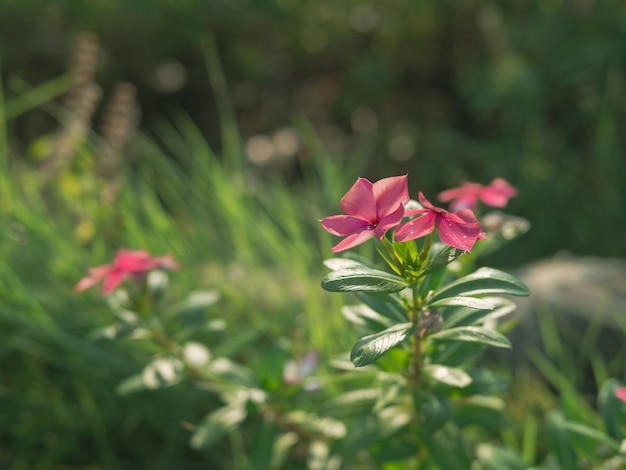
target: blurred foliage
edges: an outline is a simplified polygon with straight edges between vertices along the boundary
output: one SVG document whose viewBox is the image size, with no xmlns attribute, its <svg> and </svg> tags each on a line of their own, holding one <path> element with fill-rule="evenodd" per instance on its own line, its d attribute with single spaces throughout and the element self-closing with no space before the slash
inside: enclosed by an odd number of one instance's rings
<svg viewBox="0 0 626 470">
<path fill-rule="evenodd" d="M 149 130 L 160 116 L 184 108 L 215 143 L 216 104 L 206 83 L 200 43 L 205 34 L 215 35 L 224 64 L 225 73 L 244 138 L 276 130 L 298 113 L 306 114 L 335 151 L 346 159 L 358 148 L 357 158 L 373 157 L 366 173 L 378 177 L 386 174 L 411 172 L 414 183 L 432 195 L 464 178 L 485 183 L 495 176 L 503 176 L 517 186 L 525 197 L 513 202 L 513 210 L 532 221 L 535 229 L 501 260 L 510 265 L 565 249 L 584 254 L 626 256 L 624 217 L 626 159 L 622 156 L 625 94 L 626 12 L 619 0 L 436 1 L 432 0 L 336 1 L 253 0 L 94 2 L 63 0 L 55 2 L 3 0 L 0 4 L 0 58 L 5 75 L 16 74 L 34 84 L 62 72 L 76 33 L 91 30 L 99 36 L 103 53 L 97 79 L 107 91 L 115 80 L 130 81 L 138 87 L 144 126 Z M 46 123 L 17 126 L 24 139 L 32 138 Z"/>
</svg>

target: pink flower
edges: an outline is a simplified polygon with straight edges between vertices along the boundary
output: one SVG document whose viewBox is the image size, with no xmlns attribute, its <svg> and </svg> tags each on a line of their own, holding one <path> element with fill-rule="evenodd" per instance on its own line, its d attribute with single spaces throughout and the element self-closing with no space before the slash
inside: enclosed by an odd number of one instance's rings
<svg viewBox="0 0 626 470">
<path fill-rule="evenodd" d="M 153 269 L 159 268 L 170 270 L 175 270 L 179 268 L 172 255 L 169 254 L 161 257 L 153 257 L 147 252 L 143 250 L 134 250 L 120 249 L 117 252 L 113 263 L 94 267 L 88 269 L 88 276 L 81 279 L 75 288 L 75 292 L 81 292 L 93 286 L 98 283 L 103 282 L 102 293 L 108 294 L 115 290 L 120 284 L 131 276 L 139 276 Z"/>
<path fill-rule="evenodd" d="M 424 214 L 407 222 L 398 227 L 395 232 L 395 240 L 401 242 L 416 239 L 428 235 L 437 227 L 441 241 L 450 246 L 469 252 L 473 247 L 476 241 L 485 237 L 481 230 L 480 224 L 471 209 L 462 209 L 453 213 L 433 206 L 420 192 L 418 198 L 424 209 L 411 210 L 406 212 L 406 216 Z"/>
<path fill-rule="evenodd" d="M 626 403 L 626 387 L 621 387 L 616 390 L 615 395 L 621 400 Z"/>
<path fill-rule="evenodd" d="M 408 192 L 408 175 L 385 178 L 373 183 L 364 178 L 359 178 L 346 194 L 341 198 L 340 205 L 347 215 L 339 215 L 327 217 L 321 220 L 324 229 L 334 235 L 347 237 L 331 249 L 335 253 L 352 248 L 363 243 L 374 236 L 381 240 L 387 231 L 400 223 L 404 215 L 404 207 L 410 200 Z"/>
<path fill-rule="evenodd" d="M 464 208 L 474 209 L 478 199 L 488 206 L 499 207 L 504 207 L 507 203 L 509 199 L 517 194 L 517 190 L 502 178 L 495 178 L 487 187 L 477 183 L 465 182 L 459 187 L 440 192 L 437 199 L 442 202 L 447 202 L 452 201 L 450 208 L 454 211 Z"/>
</svg>

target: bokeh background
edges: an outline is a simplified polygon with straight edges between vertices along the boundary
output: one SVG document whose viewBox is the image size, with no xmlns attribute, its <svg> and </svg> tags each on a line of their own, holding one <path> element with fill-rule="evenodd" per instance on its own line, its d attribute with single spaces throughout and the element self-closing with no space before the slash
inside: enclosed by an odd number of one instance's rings
<svg viewBox="0 0 626 470">
<path fill-rule="evenodd" d="M 96 80 L 107 95 L 118 80 L 136 85 L 142 115 L 141 128 L 154 135 L 158 120 L 184 109 L 218 147 L 216 95 L 208 80 L 200 41 L 208 34 L 214 38 L 243 138 L 268 136 L 289 126 L 295 116 L 305 114 L 337 157 L 369 159 L 365 176 L 376 178 L 395 173 L 410 173 L 412 187 L 431 195 L 464 179 L 485 183 L 500 175 L 517 185 L 524 196 L 513 202 L 512 209 L 533 222 L 533 230 L 506 256 L 514 264 L 565 250 L 580 254 L 626 256 L 624 207 L 626 174 L 623 135 L 625 97 L 626 13 L 621 2 L 608 0 L 546 1 L 473 1 L 387 0 L 383 2 L 345 1 L 159 1 L 107 2 L 7 0 L 0 3 L 0 53 L 3 76 L 16 75 L 33 85 L 66 72 L 79 33 L 89 31 L 98 36 L 100 51 Z M 26 115 L 17 135 L 24 144 L 55 124 Z M 264 140 L 252 141 L 262 160 Z"/>
<path fill-rule="evenodd" d="M 96 290 L 76 297 L 71 290 L 87 267 L 108 262 L 117 247 L 145 248 L 156 254 L 172 252 L 184 268 L 173 276 L 173 297 L 193 289 L 216 288 L 222 296 L 216 316 L 226 319 L 225 331 L 199 331 L 201 342 L 262 371 L 263 350 L 299 357 L 314 348 L 325 361 L 350 347 L 355 338 L 339 314 L 342 300 L 321 292 L 322 264 L 334 240 L 319 227 L 319 218 L 339 212 L 338 200 L 359 175 L 374 179 L 408 172 L 412 196 L 421 190 L 430 198 L 465 179 L 485 184 L 500 175 L 520 190 L 506 210 L 531 221 L 531 231 L 480 262 L 509 270 L 563 251 L 578 255 L 626 258 L 626 122 L 626 8 L 619 0 L 107 0 L 0 0 L 0 222 L 0 467 L 14 470 L 33 468 L 208 468 L 230 468 L 228 443 L 204 454 L 188 449 L 189 433 L 179 422 L 195 422 L 218 405 L 201 391 L 187 385 L 120 397 L 113 392 L 123 379 L 141 369 L 154 351 L 134 343 L 94 341 L 90 333 L 112 321 Z M 597 329 L 565 346 L 559 320 L 546 315 L 548 352 L 534 362 L 543 379 L 525 375 L 512 409 L 519 434 L 522 420 L 538 429 L 547 411 L 564 402 L 565 415 L 594 420 L 594 398 L 576 391 L 576 385 L 624 375 L 624 350 L 608 359 L 595 346 Z M 537 461 L 545 452 L 541 431 L 535 432 Z"/>
</svg>

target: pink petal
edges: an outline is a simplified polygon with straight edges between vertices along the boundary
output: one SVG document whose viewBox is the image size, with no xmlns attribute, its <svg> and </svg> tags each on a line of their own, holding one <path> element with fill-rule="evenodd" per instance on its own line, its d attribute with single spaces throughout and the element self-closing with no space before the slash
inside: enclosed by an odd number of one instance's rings
<svg viewBox="0 0 626 470">
<path fill-rule="evenodd" d="M 452 214 L 447 212 L 437 214 L 437 225 L 439 236 L 442 242 L 450 246 L 466 251 L 471 251 L 474 245 L 481 235 L 480 224 L 477 222 L 466 222 L 463 216 L 467 217 L 467 212 L 461 216 L 457 213 Z M 463 211 L 471 212 L 468 208 Z"/>
<path fill-rule="evenodd" d="M 432 211 L 428 211 L 425 215 L 411 220 L 402 225 L 396 229 L 394 239 L 399 242 L 402 242 L 419 238 L 430 234 L 435 228 L 436 213 Z"/>
<path fill-rule="evenodd" d="M 363 230 L 363 231 L 347 236 L 346 238 L 332 248 L 332 251 L 335 253 L 349 249 L 359 245 L 363 243 L 368 240 L 374 236 L 374 230 Z"/>
<path fill-rule="evenodd" d="M 459 188 L 454 188 L 443 191 L 438 194 L 437 199 L 442 202 L 448 202 L 457 199 L 465 197 L 469 195 L 476 195 L 480 190 L 483 186 L 479 184 L 464 181 Z"/>
<path fill-rule="evenodd" d="M 90 277 L 83 277 L 77 284 L 74 289 L 75 292 L 78 293 L 90 288 L 101 281 L 101 279 Z"/>
<path fill-rule="evenodd" d="M 372 187 L 377 211 L 377 219 L 379 221 L 389 214 L 396 211 L 399 205 L 406 205 L 410 199 L 408 191 L 408 175 L 384 178 L 374 183 Z"/>
<path fill-rule="evenodd" d="M 114 291 L 124 280 L 128 278 L 129 274 L 130 273 L 119 270 L 113 270 L 109 275 L 105 281 L 102 290 L 103 293 L 108 294 Z"/>
<path fill-rule="evenodd" d="M 404 207 L 401 202 L 400 205 L 392 212 L 388 215 L 382 218 L 378 224 L 375 229 L 375 233 L 378 238 L 382 239 L 387 231 L 396 226 L 402 221 L 404 214 Z"/>
<path fill-rule="evenodd" d="M 474 209 L 476 205 L 477 200 L 477 196 L 474 194 L 468 194 L 456 200 L 450 204 L 450 209 L 453 211 L 457 211 L 463 209 Z"/>
<path fill-rule="evenodd" d="M 370 223 L 367 221 L 360 218 L 348 215 L 337 215 L 327 217 L 321 220 L 322 225 L 325 230 L 334 235 L 341 236 L 345 236 L 350 235 L 365 229 Z"/>
<path fill-rule="evenodd" d="M 621 400 L 626 403 L 626 387 L 621 387 L 616 390 L 615 395 Z"/>
<path fill-rule="evenodd" d="M 117 253 L 114 262 L 115 268 L 130 273 L 138 273 L 143 272 L 154 267 L 154 262 L 148 252 L 143 250 L 139 250 L 133 251 L 124 249 L 120 249 Z"/>
<path fill-rule="evenodd" d="M 418 197 L 418 199 L 422 206 L 423 206 L 428 209 L 433 209 L 435 208 L 431 202 L 427 199 L 425 197 L 422 192 L 419 192 Z"/>
<path fill-rule="evenodd" d="M 355 183 L 341 199 L 340 205 L 346 214 L 357 216 L 372 222 L 376 222 L 376 204 L 373 191 L 373 186 L 371 182 L 364 178 L 358 178 Z"/>
<path fill-rule="evenodd" d="M 482 189 L 479 194 L 480 199 L 486 204 L 495 207 L 504 207 L 507 203 L 509 199 L 517 194 L 517 190 L 502 178 L 496 178 L 487 186 Z"/>
<path fill-rule="evenodd" d="M 109 274 L 113 268 L 112 266 L 107 264 L 94 267 L 88 269 L 88 275 L 80 280 L 74 289 L 76 293 L 81 292 L 93 286 L 98 283 L 103 281 Z"/>
</svg>

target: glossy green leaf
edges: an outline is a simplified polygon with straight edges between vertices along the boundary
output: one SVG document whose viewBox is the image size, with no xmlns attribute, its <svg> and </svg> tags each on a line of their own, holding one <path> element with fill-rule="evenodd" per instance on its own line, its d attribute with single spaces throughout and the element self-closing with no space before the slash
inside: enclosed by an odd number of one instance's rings
<svg viewBox="0 0 626 470">
<path fill-rule="evenodd" d="M 375 361 L 386 353 L 387 351 L 407 338 L 413 329 L 413 323 L 405 323 L 396 325 L 381 332 L 361 338 L 355 345 L 351 352 L 350 358 L 355 367 L 361 367 L 369 364 Z"/>
<path fill-rule="evenodd" d="M 505 294 L 519 296 L 526 296 L 530 294 L 528 288 L 517 278 L 507 273 L 494 269 L 485 267 L 479 269 L 473 273 L 458 279 L 447 285 L 435 293 L 430 300 L 433 303 L 442 299 L 447 298 L 461 296 L 492 295 L 498 295 Z"/>
<path fill-rule="evenodd" d="M 443 330 L 429 336 L 430 339 L 440 341 L 454 341 L 475 343 L 502 348 L 511 348 L 511 343 L 506 337 L 499 332 L 478 327 L 472 326 L 460 327 Z"/>
<path fill-rule="evenodd" d="M 455 260 L 465 252 L 457 248 L 445 245 L 442 249 L 433 256 L 424 270 L 422 275 L 427 275 L 437 271 L 445 267 L 449 264 Z"/>
<path fill-rule="evenodd" d="M 400 277 L 386 272 L 370 268 L 358 266 L 354 266 L 334 271 L 328 274 L 326 278 L 322 281 L 322 287 L 326 290 L 332 292 L 352 292 L 356 291 L 377 292 L 397 292 L 404 289 L 407 285 L 405 281 Z"/>
<path fill-rule="evenodd" d="M 427 302 L 425 306 L 435 308 L 449 306 L 456 306 L 479 310 L 493 310 L 494 306 L 492 303 L 486 300 L 478 298 L 462 296 L 458 296 L 456 297 L 448 297 L 431 303 Z"/>
<path fill-rule="evenodd" d="M 490 303 L 494 308 L 491 310 L 479 310 L 468 308 L 453 308 L 447 309 L 442 314 L 444 319 L 443 326 L 444 329 L 460 326 L 477 326 L 486 322 L 495 320 L 505 316 L 512 312 L 516 309 L 516 305 L 512 300 L 502 297 L 488 297 L 479 299 Z"/>
<path fill-rule="evenodd" d="M 463 388 L 471 384 L 472 380 L 471 376 L 461 369 L 449 367 L 437 364 L 430 364 L 422 367 L 422 372 L 426 377 L 431 379 L 453 387 Z"/>
</svg>

